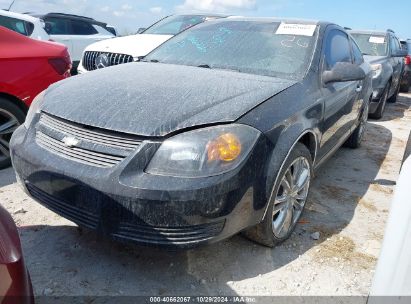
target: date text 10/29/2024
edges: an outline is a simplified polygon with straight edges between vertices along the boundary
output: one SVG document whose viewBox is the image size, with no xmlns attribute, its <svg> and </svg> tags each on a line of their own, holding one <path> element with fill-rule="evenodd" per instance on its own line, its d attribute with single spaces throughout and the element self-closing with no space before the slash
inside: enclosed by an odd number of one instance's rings
<svg viewBox="0 0 411 304">
<path fill-rule="evenodd" d="M 149 297 L 149 303 L 257 303 L 256 298 L 252 297 L 234 296 L 230 297 L 222 296 L 198 296 L 192 297 L 188 296 L 184 297 L 174 296 L 159 296 L 155 297 Z"/>
</svg>

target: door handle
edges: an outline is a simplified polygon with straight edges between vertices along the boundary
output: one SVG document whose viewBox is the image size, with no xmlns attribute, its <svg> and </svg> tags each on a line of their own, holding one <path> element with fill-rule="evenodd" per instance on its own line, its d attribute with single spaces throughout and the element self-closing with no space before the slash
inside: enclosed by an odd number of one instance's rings
<svg viewBox="0 0 411 304">
<path fill-rule="evenodd" d="M 360 84 L 358 87 L 357 85 L 356 92 L 361 92 L 363 88 L 362 84 L 361 86 Z"/>
</svg>

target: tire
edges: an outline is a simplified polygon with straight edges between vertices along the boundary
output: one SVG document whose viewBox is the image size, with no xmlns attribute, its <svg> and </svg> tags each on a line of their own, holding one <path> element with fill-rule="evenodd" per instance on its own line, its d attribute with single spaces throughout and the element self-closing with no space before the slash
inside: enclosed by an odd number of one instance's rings
<svg viewBox="0 0 411 304">
<path fill-rule="evenodd" d="M 409 92 L 409 89 L 411 85 L 411 75 L 409 73 L 411 73 L 410 71 L 407 76 L 407 81 L 405 83 L 403 82 L 400 87 L 400 92 L 407 93 Z"/>
<path fill-rule="evenodd" d="M 396 103 L 398 95 L 400 91 L 400 82 L 397 86 L 396 90 L 395 91 L 394 95 L 387 99 L 387 102 L 390 103 Z"/>
<path fill-rule="evenodd" d="M 23 110 L 19 108 L 16 104 L 7 99 L 0 97 L 0 169 L 8 168 L 11 164 L 9 149 L 9 144 L 12 134 L 20 125 L 24 123 L 25 117 L 26 115 Z"/>
<path fill-rule="evenodd" d="M 389 82 L 384 90 L 384 91 L 378 106 L 375 112 L 369 114 L 369 117 L 375 119 L 381 119 L 383 116 L 388 98 L 388 96 L 390 89 L 391 84 Z"/>
<path fill-rule="evenodd" d="M 313 174 L 312 167 L 312 159 L 309 150 L 302 143 L 297 143 L 285 161 L 273 184 L 270 198 L 268 198 L 268 208 L 265 217 L 261 223 L 247 230 L 243 234 L 248 238 L 264 246 L 273 247 L 284 241 L 290 236 L 296 225 L 303 211 L 308 195 Z M 301 190 L 297 191 L 298 187 L 291 182 L 295 176 L 295 172 L 299 172 L 299 179 L 306 177 L 299 187 Z M 290 193 L 286 190 L 286 186 L 291 186 Z M 281 230 L 281 223 L 283 224 Z"/>
<path fill-rule="evenodd" d="M 362 113 L 360 117 L 358 126 L 345 143 L 345 147 L 346 146 L 353 149 L 359 148 L 361 145 L 362 140 L 366 130 L 369 110 L 369 103 L 366 103 L 366 104 Z"/>
<path fill-rule="evenodd" d="M 400 88 L 400 92 L 407 93 L 409 92 L 409 86 L 406 85 L 402 85 Z"/>
</svg>

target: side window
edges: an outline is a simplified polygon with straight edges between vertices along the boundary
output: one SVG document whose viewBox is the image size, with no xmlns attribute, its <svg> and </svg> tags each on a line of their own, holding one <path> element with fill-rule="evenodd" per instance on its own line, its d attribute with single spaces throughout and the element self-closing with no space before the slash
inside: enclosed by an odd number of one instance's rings
<svg viewBox="0 0 411 304">
<path fill-rule="evenodd" d="M 362 53 L 359 48 L 357 44 L 351 38 L 351 42 L 353 51 L 354 63 L 358 65 L 361 65 L 364 61 L 362 54 Z"/>
<path fill-rule="evenodd" d="M 46 28 L 48 32 L 48 34 L 53 35 L 69 35 L 70 33 L 70 29 L 69 24 L 67 19 L 59 18 L 48 18 L 46 19 L 45 20 L 46 24 Z"/>
<path fill-rule="evenodd" d="M 98 31 L 89 23 L 83 21 L 77 20 L 71 20 L 70 22 L 72 31 L 70 32 L 74 35 L 93 35 L 98 33 Z"/>
<path fill-rule="evenodd" d="M 334 67 L 336 63 L 341 62 L 345 62 L 352 63 L 351 49 L 347 34 L 339 30 L 331 30 L 328 34 L 325 44 L 325 56 L 324 67 L 326 70 L 330 70 Z"/>
<path fill-rule="evenodd" d="M 25 21 L 18 19 L 8 17 L 4 16 L 0 16 L 0 26 L 6 27 L 7 28 L 11 30 L 26 36 L 28 36 L 31 34 L 28 34 Z"/>
</svg>

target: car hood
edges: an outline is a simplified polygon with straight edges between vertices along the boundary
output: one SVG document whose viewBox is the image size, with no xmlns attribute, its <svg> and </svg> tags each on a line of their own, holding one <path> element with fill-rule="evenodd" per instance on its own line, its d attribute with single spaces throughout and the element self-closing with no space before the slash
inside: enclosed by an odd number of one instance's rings
<svg viewBox="0 0 411 304">
<path fill-rule="evenodd" d="M 104 52 L 124 54 L 131 55 L 135 58 L 146 55 L 154 49 L 166 41 L 173 37 L 172 35 L 163 35 L 141 34 L 137 34 L 139 35 L 134 35 L 103 40 L 92 44 L 87 47 L 85 51 L 91 51 Z"/>
<path fill-rule="evenodd" d="M 379 63 L 387 59 L 387 57 L 385 56 L 379 56 L 363 55 L 364 59 L 367 63 L 372 64 Z"/>
<path fill-rule="evenodd" d="M 290 80 L 240 73 L 231 71 L 155 63 L 130 63 L 104 69 L 74 77 L 51 86 L 46 93 L 43 111 L 62 118 L 82 124 L 116 131 L 145 136 L 163 136 L 182 129 L 197 126 L 234 121 L 264 101 L 296 83 Z"/>
</svg>

